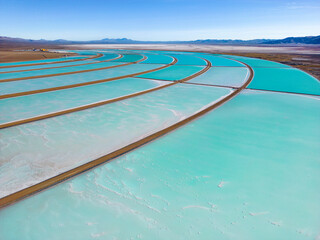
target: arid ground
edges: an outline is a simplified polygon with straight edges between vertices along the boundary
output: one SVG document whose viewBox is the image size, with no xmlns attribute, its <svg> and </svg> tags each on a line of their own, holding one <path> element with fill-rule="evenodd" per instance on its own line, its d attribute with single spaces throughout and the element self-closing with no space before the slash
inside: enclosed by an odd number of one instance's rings
<svg viewBox="0 0 320 240">
<path fill-rule="evenodd" d="M 73 55 L 77 55 L 75 54 L 71 53 L 65 54 L 67 53 L 44 52 L 26 51 L 18 51 L 8 50 L 6 51 L 0 50 L 0 62 L 15 62 L 20 61 L 39 60 L 49 58 L 54 58 L 65 57 L 66 55 L 70 56 Z"/>
</svg>

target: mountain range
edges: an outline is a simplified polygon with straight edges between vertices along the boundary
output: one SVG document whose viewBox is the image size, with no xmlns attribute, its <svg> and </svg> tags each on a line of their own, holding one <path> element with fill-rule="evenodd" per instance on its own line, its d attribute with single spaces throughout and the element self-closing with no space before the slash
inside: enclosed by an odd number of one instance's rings
<svg viewBox="0 0 320 240">
<path fill-rule="evenodd" d="M 320 35 L 318 36 L 294 37 L 288 37 L 288 38 L 273 40 L 275 39 L 264 39 L 244 40 L 240 40 L 224 39 L 226 40 L 211 39 L 188 41 L 141 41 L 124 38 L 118 38 L 114 39 L 110 38 L 105 38 L 100 40 L 80 41 L 73 41 L 61 39 L 53 40 L 47 40 L 43 39 L 37 40 L 18 38 L 15 38 L 0 36 L 0 46 L 5 47 L 3 46 L 15 44 L 20 45 L 35 45 L 39 44 L 54 45 L 79 44 L 138 44 L 142 44 L 151 43 L 156 44 L 160 43 L 165 44 L 196 44 L 229 45 L 278 45 L 315 44 L 320 44 Z"/>
</svg>

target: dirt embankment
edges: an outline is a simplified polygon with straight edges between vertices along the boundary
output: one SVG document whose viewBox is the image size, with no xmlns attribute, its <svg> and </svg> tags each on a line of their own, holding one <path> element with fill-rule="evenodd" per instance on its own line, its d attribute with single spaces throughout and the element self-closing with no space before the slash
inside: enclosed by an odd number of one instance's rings
<svg viewBox="0 0 320 240">
<path fill-rule="evenodd" d="M 54 58 L 58 58 L 68 56 L 76 55 L 78 54 L 68 53 L 69 54 L 64 53 L 46 52 L 26 51 L 9 51 L 2 50 L 4 51 L 0 51 L 0 61 L 1 63 L 6 62 L 16 62 L 23 61 L 36 60 L 40 60 Z"/>
</svg>

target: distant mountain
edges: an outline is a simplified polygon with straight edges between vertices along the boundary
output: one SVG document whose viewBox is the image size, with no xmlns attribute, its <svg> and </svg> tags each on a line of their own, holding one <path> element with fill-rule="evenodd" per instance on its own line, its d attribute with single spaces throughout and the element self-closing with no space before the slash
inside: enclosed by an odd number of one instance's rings
<svg viewBox="0 0 320 240">
<path fill-rule="evenodd" d="M 221 40 L 211 39 L 208 39 L 204 40 L 200 40 L 192 41 L 189 43 L 200 44 L 208 44 L 225 45 L 251 45 L 262 44 L 267 41 L 269 41 L 269 39 L 263 39 L 245 40 L 237 40 L 227 39 Z"/>
<path fill-rule="evenodd" d="M 309 36 L 305 37 L 290 37 L 283 39 L 272 40 L 270 39 L 264 39 L 244 40 L 231 40 L 233 39 L 219 40 L 214 39 L 198 40 L 189 42 L 189 43 L 200 44 L 206 44 L 227 45 L 249 45 L 270 44 L 285 44 L 289 45 L 296 44 L 320 44 L 320 36 Z"/>
<path fill-rule="evenodd" d="M 62 39 L 52 40 L 47 40 L 43 39 L 37 40 L 17 38 L 12 38 L 8 37 L 0 36 L 0 47 L 4 48 L 8 46 L 16 45 L 20 46 L 37 45 L 41 44 L 50 46 L 51 45 L 57 45 L 80 44 L 134 44 L 156 43 L 171 44 L 196 44 L 219 45 L 277 45 L 275 44 L 284 45 L 307 44 L 320 44 L 320 36 L 296 37 L 290 37 L 283 39 L 272 40 L 270 39 L 239 40 L 226 39 L 222 40 L 212 39 L 197 40 L 191 41 L 139 41 L 126 38 L 115 38 L 117 39 L 109 38 L 105 38 L 100 40 L 82 41 L 71 41 Z"/>
<path fill-rule="evenodd" d="M 109 43 L 131 43 L 138 42 L 140 41 L 131 40 L 133 39 L 121 38 L 113 39 L 107 38 L 105 38 L 101 40 L 98 40 L 98 42 Z"/>
<path fill-rule="evenodd" d="M 55 40 L 51 41 L 43 39 L 38 40 L 28 39 L 18 38 L 14 38 L 2 36 L 0 36 L 0 44 L 5 43 L 32 43 L 30 44 L 37 43 L 46 43 L 44 44 L 52 43 L 56 43 L 61 42 L 65 43 L 66 42 L 71 42 L 67 40 L 58 39 L 60 40 Z"/>
<path fill-rule="evenodd" d="M 45 45 L 49 47 L 54 45 L 58 45 L 79 44 L 120 44 L 137 43 L 141 43 L 141 41 L 136 41 L 129 39 L 125 38 L 113 39 L 107 38 L 99 40 L 83 41 L 72 41 L 63 39 L 51 40 L 47 40 L 43 39 L 37 40 L 29 39 L 15 38 L 0 36 L 0 48 L 4 48 L 8 47 L 17 46 L 21 47 L 30 46 L 30 47 L 38 45 Z"/>
<path fill-rule="evenodd" d="M 284 39 L 278 40 L 272 40 L 264 42 L 264 44 L 320 44 L 320 34 L 319 36 L 315 36 L 299 37 L 289 37 Z"/>
</svg>

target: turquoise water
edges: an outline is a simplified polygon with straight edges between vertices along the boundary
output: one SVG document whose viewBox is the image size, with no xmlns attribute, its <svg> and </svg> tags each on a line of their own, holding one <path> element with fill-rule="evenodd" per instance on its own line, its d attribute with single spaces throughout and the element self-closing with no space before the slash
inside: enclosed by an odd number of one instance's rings
<svg viewBox="0 0 320 240">
<path fill-rule="evenodd" d="M 191 52 L 186 52 L 176 51 L 172 51 L 156 50 L 147 50 L 153 53 L 159 54 L 172 55 L 195 55 L 199 53 Z"/>
<path fill-rule="evenodd" d="M 0 63 L 0 66 L 10 66 L 31 64 L 46 63 L 56 62 L 67 61 L 81 59 L 86 58 L 88 57 L 76 56 L 74 57 L 68 57 L 52 59 L 38 60 L 29 61 L 17 62 L 4 63 Z"/>
<path fill-rule="evenodd" d="M 225 57 L 241 61 L 251 66 L 252 67 L 268 67 L 277 68 L 275 67 L 284 68 L 291 68 L 290 66 L 276 62 L 269 61 L 267 60 L 251 58 L 238 56 L 224 55 L 223 56 Z"/>
<path fill-rule="evenodd" d="M 162 80 L 166 80 L 175 81 L 183 79 L 200 71 L 205 67 L 195 66 L 180 66 L 174 65 L 164 69 L 154 72 L 141 75 L 138 77 L 155 79 Z"/>
<path fill-rule="evenodd" d="M 320 136 L 318 121 L 320 111 L 319 98 L 285 94 L 247 91 L 221 107 L 184 127 L 113 161 L 15 204 L 0 211 L 0 233 L 3 239 L 67 239 L 71 236 L 76 239 L 213 239 L 225 240 L 234 239 L 254 240 L 285 239 L 296 240 L 317 239 L 320 221 L 319 210 L 320 193 L 318 189 L 320 182 L 319 168 Z"/>
<path fill-rule="evenodd" d="M 147 59 L 141 62 L 141 63 L 145 64 L 149 63 L 147 64 L 156 64 L 154 63 L 161 64 L 168 64 L 172 62 L 173 60 L 173 58 L 169 56 L 163 55 L 159 55 L 153 54 L 143 53 L 146 57 L 147 55 Z"/>
<path fill-rule="evenodd" d="M 159 64 L 137 64 L 133 65 L 125 66 L 122 67 L 95 71 L 91 72 L 87 72 L 75 74 L 41 78 L 26 80 L 0 83 L 0 95 L 29 91 L 48 88 L 56 87 L 74 84 L 93 81 L 122 76 L 125 75 L 137 73 L 154 69 L 163 66 Z"/>
<path fill-rule="evenodd" d="M 97 102 L 111 99 L 142 91 L 164 85 L 168 84 L 170 82 L 132 78 L 127 78 L 119 80 L 98 84 L 50 92 L 5 99 L 0 100 L 0 112 L 2 113 L 0 116 L 0 124 L 4 123 L 33 117 L 50 113 L 77 107 Z"/>
<path fill-rule="evenodd" d="M 246 66 L 238 62 L 231 59 L 229 59 L 225 58 L 210 54 L 205 54 L 207 55 L 199 55 L 202 57 L 210 61 L 212 65 L 212 66 L 223 67 L 243 67 Z"/>
<path fill-rule="evenodd" d="M 300 70 L 292 68 L 254 68 L 254 79 L 247 88 L 257 89 L 279 91 L 298 93 L 311 94 L 320 95 L 320 81 L 308 74 Z"/>
<path fill-rule="evenodd" d="M 192 55 L 178 54 L 170 54 L 170 56 L 177 58 L 178 62 L 175 64 L 180 65 L 200 65 L 204 66 L 207 65 L 205 60 L 202 59 L 198 57 Z"/>
<path fill-rule="evenodd" d="M 12 127 L 1 130 L 0 146 L 1 150 L 0 163 L 0 186 L 4 186 L 0 190 L 0 197 L 12 193 L 95 159 L 156 132 L 177 122 L 195 113 L 204 107 L 231 93 L 230 89 L 179 84 L 147 94 L 102 106 L 56 117 Z"/>
<path fill-rule="evenodd" d="M 68 52 L 72 52 L 76 53 L 80 55 L 95 55 L 101 52 L 94 50 L 68 50 Z"/>
<path fill-rule="evenodd" d="M 109 67 L 114 66 L 121 65 L 121 63 L 109 62 L 98 62 L 100 63 L 95 63 L 86 65 L 82 65 L 69 67 L 64 67 L 53 69 L 43 69 L 31 71 L 24 72 L 10 73 L 4 73 L 0 74 L 0 80 L 2 80 L 16 78 L 31 77 L 45 75 L 63 73 L 68 73 L 76 71 L 90 70 L 100 68 Z"/>
<path fill-rule="evenodd" d="M 56 63 L 40 65 L 34 65 L 22 67 L 1 68 L 0 69 L 0 73 L 3 72 L 12 71 L 16 71 L 29 70 L 46 68 L 57 67 L 63 67 L 67 66 L 85 64 L 97 62 L 94 60 L 84 60 L 80 61 L 72 62 L 60 63 Z"/>
<path fill-rule="evenodd" d="M 107 53 L 109 54 L 104 54 L 104 55 L 98 58 L 96 58 L 93 60 L 100 61 L 104 61 L 108 60 L 113 59 L 120 56 L 119 54 L 113 53 Z"/>
<path fill-rule="evenodd" d="M 108 56 L 122 54 L 126 56 L 125 61 L 132 61 L 142 54 L 148 57 L 147 63 L 85 73 L 4 83 L 0 83 L 0 94 L 6 94 L 92 81 L 115 77 L 153 69 L 163 65 L 153 63 L 168 63 L 170 56 L 176 56 L 181 64 L 139 77 L 170 81 L 161 81 L 136 78 L 130 78 L 75 88 L 0 100 L 0 121 L 6 122 L 84 105 L 141 91 L 182 79 L 200 71 L 205 66 L 191 66 L 201 57 L 208 59 L 214 65 L 208 72 L 188 81 L 194 83 L 234 87 L 240 87 L 248 78 L 248 70 L 234 59 L 244 61 L 254 68 L 255 76 L 249 87 L 261 90 L 245 90 L 225 104 L 185 126 L 96 168 L 0 210 L 0 240 L 6 240 L 71 239 L 151 239 L 286 240 L 318 239 L 320 222 L 320 173 L 320 96 L 267 92 L 260 89 L 319 95 L 319 81 L 304 72 L 285 65 L 263 60 L 228 55 L 233 61 L 219 55 L 168 51 L 92 50 L 79 52 L 90 55 L 104 52 Z M 0 130 L 0 198 L 102 156 L 180 121 L 233 92 L 231 88 L 186 84 L 178 84 L 151 93 L 90 109 Z"/>
<path fill-rule="evenodd" d="M 143 57 L 142 55 L 130 54 L 122 54 L 125 55 L 121 58 L 116 60 L 113 60 L 113 62 L 134 62 L 142 59 Z"/>
<path fill-rule="evenodd" d="M 188 82 L 195 83 L 214 85 L 222 86 L 239 87 L 243 85 L 245 83 L 249 76 L 249 71 L 247 68 L 241 67 L 211 67 L 208 71 L 201 75 L 195 78 L 188 81 Z"/>
</svg>

